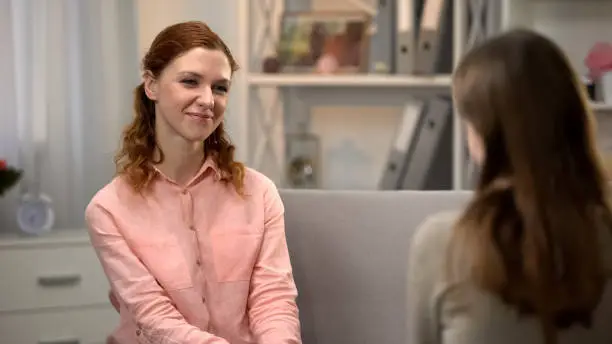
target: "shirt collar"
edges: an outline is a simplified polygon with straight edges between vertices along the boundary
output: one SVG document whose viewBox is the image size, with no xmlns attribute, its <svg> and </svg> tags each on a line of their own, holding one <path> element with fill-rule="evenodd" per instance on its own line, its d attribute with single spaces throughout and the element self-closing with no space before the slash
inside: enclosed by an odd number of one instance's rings
<svg viewBox="0 0 612 344">
<path fill-rule="evenodd" d="M 198 182 L 202 179 L 204 175 L 209 169 L 213 171 L 213 174 L 216 180 L 221 180 L 221 172 L 217 164 L 214 156 L 208 156 L 205 160 L 201 167 L 191 180 L 188 182 L 186 186 L 190 186 Z M 167 176 L 160 170 L 154 165 L 152 165 L 153 168 L 159 176 L 171 182 L 176 184 L 176 182 Z"/>
</svg>

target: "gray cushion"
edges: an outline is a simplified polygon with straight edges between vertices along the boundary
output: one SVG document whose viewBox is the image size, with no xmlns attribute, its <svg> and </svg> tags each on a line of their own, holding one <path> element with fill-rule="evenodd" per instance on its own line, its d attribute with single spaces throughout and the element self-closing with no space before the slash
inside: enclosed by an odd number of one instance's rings
<svg viewBox="0 0 612 344">
<path fill-rule="evenodd" d="M 331 344 L 358 343 L 397 344 L 406 342 L 406 270 L 409 242 L 414 230 L 428 215 L 442 211 L 461 210 L 472 193 L 449 191 L 358 191 L 280 190 L 285 205 L 287 238 L 299 294 L 298 300 L 304 344 Z"/>
</svg>

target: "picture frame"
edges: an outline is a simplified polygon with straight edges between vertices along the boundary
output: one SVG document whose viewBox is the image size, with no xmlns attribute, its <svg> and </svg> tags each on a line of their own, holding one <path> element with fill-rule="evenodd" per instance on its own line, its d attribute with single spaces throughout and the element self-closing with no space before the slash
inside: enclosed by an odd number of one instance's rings
<svg viewBox="0 0 612 344">
<path fill-rule="evenodd" d="M 369 45 L 369 34 L 372 18 L 367 13 L 356 11 L 313 11 L 309 12 L 287 12 L 281 17 L 279 40 L 277 47 L 277 56 L 280 73 L 320 73 L 324 74 L 351 73 L 358 73 L 367 71 L 367 60 Z"/>
</svg>

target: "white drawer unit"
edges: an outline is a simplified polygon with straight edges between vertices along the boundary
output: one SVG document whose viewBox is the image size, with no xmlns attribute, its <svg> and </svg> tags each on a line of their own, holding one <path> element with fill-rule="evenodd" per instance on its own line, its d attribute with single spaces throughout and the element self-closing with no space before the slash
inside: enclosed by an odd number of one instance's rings
<svg viewBox="0 0 612 344">
<path fill-rule="evenodd" d="M 118 324 L 119 316 L 109 302 L 107 296 L 109 286 L 99 262 L 84 230 L 63 230 L 39 237 L 18 237 L 0 236 L 0 344 L 82 344 L 105 343 L 107 337 Z"/>
<path fill-rule="evenodd" d="M 28 312 L 0 313 L 0 343 L 5 344 L 104 344 L 114 325 L 117 321 L 117 312 L 111 307 L 101 307 L 78 307 L 51 311 L 41 310 L 37 312 Z"/>
</svg>

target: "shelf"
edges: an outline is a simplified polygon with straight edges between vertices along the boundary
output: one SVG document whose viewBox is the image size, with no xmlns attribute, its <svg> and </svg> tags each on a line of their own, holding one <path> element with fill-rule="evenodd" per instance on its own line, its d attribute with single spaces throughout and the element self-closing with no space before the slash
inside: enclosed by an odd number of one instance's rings
<svg viewBox="0 0 612 344">
<path fill-rule="evenodd" d="M 533 3 L 544 3 L 548 4 L 548 3 L 552 4 L 559 3 L 578 3 L 578 1 L 574 0 L 521 0 L 524 1 L 528 1 L 527 2 L 531 1 Z M 604 3 L 610 1 L 608 0 L 580 0 L 580 4 L 589 3 Z"/>
<path fill-rule="evenodd" d="M 558 3 L 574 3 L 577 1 L 575 0 L 531 0 L 532 3 L 553 3 L 551 4 Z M 580 0 L 584 3 L 589 2 L 597 2 L 600 0 Z M 522 0 L 523 1 L 528 1 L 529 3 L 529 0 Z"/>
<path fill-rule="evenodd" d="M 417 76 L 385 75 L 364 74 L 350 75 L 333 75 L 291 74 L 252 74 L 247 77 L 247 81 L 250 85 L 255 86 L 286 87 L 388 87 L 403 88 L 407 87 L 412 88 L 446 88 L 451 86 L 451 75 Z"/>
<path fill-rule="evenodd" d="M 591 105 L 593 110 L 599 112 L 612 112 L 612 104 L 608 104 L 599 102 L 592 102 Z"/>
</svg>

